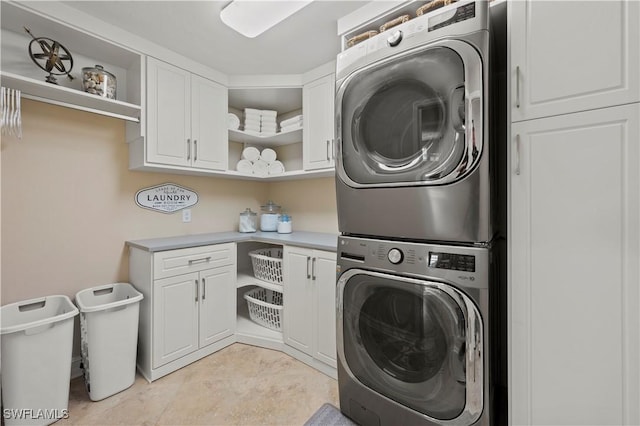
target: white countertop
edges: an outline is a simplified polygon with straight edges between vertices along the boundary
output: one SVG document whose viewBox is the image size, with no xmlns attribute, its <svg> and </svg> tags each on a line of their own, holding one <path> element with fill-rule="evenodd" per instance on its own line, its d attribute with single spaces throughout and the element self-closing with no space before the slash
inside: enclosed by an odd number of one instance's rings
<svg viewBox="0 0 640 426">
<path fill-rule="evenodd" d="M 186 235 L 179 236 L 126 241 L 126 245 L 151 252 L 155 252 L 178 249 L 231 242 L 256 241 L 277 244 L 284 244 L 335 252 L 337 247 L 337 234 L 324 233 L 300 231 L 295 231 L 289 234 L 280 234 L 276 232 L 258 232 L 252 233 L 226 232 Z"/>
</svg>

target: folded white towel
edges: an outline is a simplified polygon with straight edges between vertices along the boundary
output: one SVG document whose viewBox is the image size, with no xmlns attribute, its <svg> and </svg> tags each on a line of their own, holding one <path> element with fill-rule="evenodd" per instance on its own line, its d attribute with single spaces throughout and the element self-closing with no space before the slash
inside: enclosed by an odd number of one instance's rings
<svg viewBox="0 0 640 426">
<path fill-rule="evenodd" d="M 268 163 L 269 164 L 275 161 L 276 161 L 277 154 L 276 153 L 273 149 L 269 148 L 264 148 L 266 149 L 263 149 L 260 155 L 260 159 Z"/>
<path fill-rule="evenodd" d="M 275 119 L 277 115 L 277 111 L 273 110 L 261 110 L 261 115 L 264 117 L 272 117 Z"/>
<path fill-rule="evenodd" d="M 257 120 L 252 118 L 245 118 L 244 122 L 246 126 L 246 124 L 248 124 L 260 126 L 261 124 L 261 122 L 258 118 Z"/>
<path fill-rule="evenodd" d="M 239 160 L 236 166 L 236 170 L 242 173 L 251 174 L 253 173 L 253 165 L 251 161 L 244 159 L 240 159 L 242 160 Z"/>
<path fill-rule="evenodd" d="M 268 174 L 271 175 L 281 174 L 285 172 L 285 169 L 283 163 L 277 160 L 268 165 Z"/>
<path fill-rule="evenodd" d="M 261 114 L 261 110 L 249 108 L 245 108 L 244 111 L 245 114 L 256 115 L 260 116 Z"/>
<path fill-rule="evenodd" d="M 258 176 L 267 176 L 269 172 L 269 165 L 266 161 L 260 160 L 256 160 L 252 165 L 253 170 L 253 174 L 257 175 Z"/>
<path fill-rule="evenodd" d="M 301 123 L 303 120 L 303 115 L 297 115 L 297 116 L 284 120 L 281 121 L 280 124 L 283 127 L 287 127 L 285 126 Z"/>
<path fill-rule="evenodd" d="M 228 128 L 233 130 L 237 130 L 239 128 L 240 124 L 240 120 L 238 116 L 232 113 L 228 113 Z"/>
<path fill-rule="evenodd" d="M 248 160 L 252 162 L 253 162 L 257 161 L 260 157 L 260 152 L 257 148 L 253 147 L 246 147 L 242 152 L 242 159 Z"/>
</svg>

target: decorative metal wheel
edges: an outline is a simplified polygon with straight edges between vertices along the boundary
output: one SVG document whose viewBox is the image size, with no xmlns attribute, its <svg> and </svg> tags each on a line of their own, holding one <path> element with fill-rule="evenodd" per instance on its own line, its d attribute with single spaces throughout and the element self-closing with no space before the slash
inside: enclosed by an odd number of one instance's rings
<svg viewBox="0 0 640 426">
<path fill-rule="evenodd" d="M 45 37 L 36 37 L 31 33 L 29 29 L 25 27 L 25 31 L 33 38 L 29 44 L 28 50 L 31 58 L 36 65 L 50 74 L 44 80 L 49 83 L 58 84 L 55 75 L 66 75 L 72 81 L 74 77 L 70 73 L 73 67 L 73 59 L 71 54 L 68 49 L 58 42 L 52 39 Z"/>
</svg>

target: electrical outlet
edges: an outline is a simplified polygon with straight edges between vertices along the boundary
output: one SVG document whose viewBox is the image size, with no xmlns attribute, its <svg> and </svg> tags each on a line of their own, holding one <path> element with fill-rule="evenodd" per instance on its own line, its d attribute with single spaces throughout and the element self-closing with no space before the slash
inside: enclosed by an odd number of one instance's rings
<svg viewBox="0 0 640 426">
<path fill-rule="evenodd" d="M 183 209 L 182 212 L 182 221 L 185 223 L 191 222 L 191 209 Z"/>
</svg>

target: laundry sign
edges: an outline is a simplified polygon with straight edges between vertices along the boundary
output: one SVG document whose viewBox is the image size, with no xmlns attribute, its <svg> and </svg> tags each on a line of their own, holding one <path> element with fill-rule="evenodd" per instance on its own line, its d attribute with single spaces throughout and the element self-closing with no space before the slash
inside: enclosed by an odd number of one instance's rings
<svg viewBox="0 0 640 426">
<path fill-rule="evenodd" d="M 189 189 L 173 183 L 166 183 L 164 184 L 142 189 L 137 192 L 135 198 L 137 205 L 143 208 L 166 213 L 172 213 L 189 207 L 195 205 L 198 201 L 198 197 L 197 193 Z"/>
</svg>

